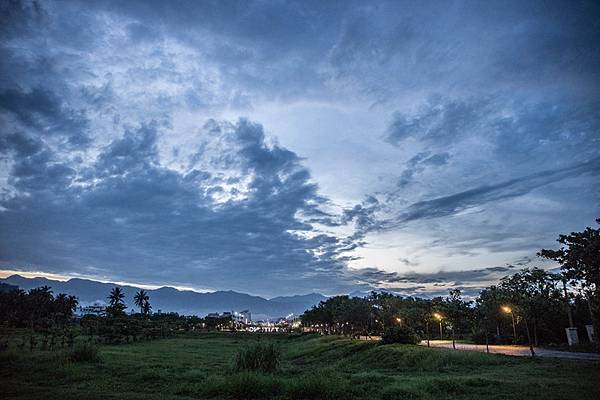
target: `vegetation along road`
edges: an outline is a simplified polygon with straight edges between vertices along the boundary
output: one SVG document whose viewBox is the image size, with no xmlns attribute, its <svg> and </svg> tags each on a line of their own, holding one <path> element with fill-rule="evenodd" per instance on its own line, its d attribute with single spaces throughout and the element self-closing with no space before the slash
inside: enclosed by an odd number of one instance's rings
<svg viewBox="0 0 600 400">
<path fill-rule="evenodd" d="M 600 398 L 600 362 L 594 362 L 518 357 L 446 350 L 399 344 L 383 345 L 377 342 L 354 340 L 337 336 L 305 335 L 257 335 L 241 333 L 203 333 L 182 335 L 171 338 L 116 345 L 99 345 L 99 361 L 88 357 L 73 357 L 59 351 L 7 352 L 0 354 L 0 383 L 3 399 L 302 399 L 439 399 L 451 397 L 457 399 L 562 399 Z"/>
</svg>

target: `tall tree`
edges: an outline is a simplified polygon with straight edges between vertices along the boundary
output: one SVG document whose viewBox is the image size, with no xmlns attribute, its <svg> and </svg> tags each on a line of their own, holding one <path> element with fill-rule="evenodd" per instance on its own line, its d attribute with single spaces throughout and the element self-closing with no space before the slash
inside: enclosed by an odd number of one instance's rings
<svg viewBox="0 0 600 400">
<path fill-rule="evenodd" d="M 56 297 L 54 301 L 54 312 L 56 321 L 64 324 L 71 318 L 78 305 L 78 301 L 76 297 L 71 295 L 67 295 L 63 293 L 59 293 Z"/>
<path fill-rule="evenodd" d="M 600 331 L 600 228 L 595 228 L 587 227 L 583 232 L 573 232 L 567 235 L 559 235 L 558 241 L 562 246 L 557 250 L 542 249 L 538 254 L 539 256 L 556 261 L 561 267 L 566 277 L 575 283 L 580 283 L 583 287 L 589 302 L 594 331 L 597 336 Z M 600 225 L 600 217 L 595 221 Z"/>
<path fill-rule="evenodd" d="M 480 322 L 485 322 L 484 328 L 494 329 L 495 339 L 499 340 L 501 336 L 501 328 L 506 317 L 502 313 L 502 306 L 509 302 L 508 294 L 501 288 L 495 285 L 489 287 L 482 290 L 479 295 L 476 301 L 476 306 L 481 318 L 480 317 Z"/>
<path fill-rule="evenodd" d="M 471 310 L 469 303 L 462 300 L 462 292 L 458 289 L 451 289 L 449 292 L 449 296 L 445 299 L 444 308 L 448 318 L 451 323 L 452 335 L 452 344 L 454 349 L 456 349 L 456 339 L 455 335 L 457 330 L 461 330 L 462 326 L 468 319 Z"/>
<path fill-rule="evenodd" d="M 107 308 L 107 313 L 114 317 L 119 317 L 124 315 L 124 311 L 126 308 L 124 301 L 125 295 L 120 287 L 116 287 L 111 290 L 109 297 L 108 295 L 109 305 Z"/>
<path fill-rule="evenodd" d="M 506 293 L 511 303 L 512 312 L 518 311 L 524 322 L 531 353 L 535 355 L 533 345 L 538 343 L 537 328 L 541 317 L 550 310 L 555 308 L 561 311 L 561 294 L 556 285 L 557 281 L 557 276 L 538 268 L 531 269 L 527 268 L 519 272 L 501 279 L 499 287 Z M 530 329 L 533 326 L 533 339 Z"/>
<path fill-rule="evenodd" d="M 136 293 L 134 297 L 134 301 L 137 306 L 140 307 L 140 313 L 144 315 L 148 314 L 151 308 L 149 301 L 149 296 L 145 290 L 141 289 Z"/>
</svg>

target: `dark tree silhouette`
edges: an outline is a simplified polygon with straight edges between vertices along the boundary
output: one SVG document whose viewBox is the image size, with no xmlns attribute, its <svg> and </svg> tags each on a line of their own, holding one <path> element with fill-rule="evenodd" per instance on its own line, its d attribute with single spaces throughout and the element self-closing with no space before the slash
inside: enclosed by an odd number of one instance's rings
<svg viewBox="0 0 600 400">
<path fill-rule="evenodd" d="M 125 312 L 126 306 L 123 300 L 125 296 L 121 288 L 120 287 L 116 287 L 111 290 L 109 297 L 108 295 L 109 305 L 107 308 L 107 312 L 110 316 L 115 317 L 119 317 L 124 316 Z"/>
<path fill-rule="evenodd" d="M 151 308 L 151 306 L 149 302 L 149 296 L 145 290 L 141 289 L 136 293 L 134 297 L 134 301 L 137 306 L 140 307 L 140 312 L 142 315 L 146 315 L 150 312 Z"/>
<path fill-rule="evenodd" d="M 575 284 L 580 284 L 583 288 L 588 299 L 592 321 L 596 335 L 600 332 L 600 228 L 595 228 L 587 227 L 583 232 L 573 232 L 568 235 L 560 235 L 557 241 L 561 244 L 561 248 L 557 250 L 543 249 L 537 254 L 544 258 L 553 260 L 559 263 L 563 272 L 565 277 Z M 600 217 L 595 221 L 600 225 Z"/>
<path fill-rule="evenodd" d="M 462 325 L 468 321 L 472 310 L 470 306 L 470 302 L 462 301 L 462 292 L 458 289 L 451 289 L 449 292 L 449 296 L 445 299 L 444 306 L 445 312 L 451 324 L 453 349 L 456 349 L 456 331 L 462 329 Z"/>
</svg>

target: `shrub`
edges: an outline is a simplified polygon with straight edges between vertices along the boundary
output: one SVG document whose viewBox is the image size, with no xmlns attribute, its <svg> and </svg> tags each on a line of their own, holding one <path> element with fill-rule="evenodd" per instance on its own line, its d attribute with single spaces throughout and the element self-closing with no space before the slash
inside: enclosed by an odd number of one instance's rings
<svg viewBox="0 0 600 400">
<path fill-rule="evenodd" d="M 272 373 L 278 370 L 280 363 L 280 350 L 275 347 L 273 343 L 264 344 L 259 342 L 239 350 L 234 359 L 234 371 L 259 371 Z"/>
<path fill-rule="evenodd" d="M 74 347 L 74 349 L 69 352 L 69 359 L 74 362 L 85 362 L 96 363 L 101 361 L 99 354 L 98 348 L 94 345 L 90 343 L 80 343 Z"/>
<path fill-rule="evenodd" d="M 386 329 L 382 337 L 382 343 L 385 344 L 399 343 L 406 344 L 416 344 L 421 340 L 417 335 L 413 329 L 407 326 L 394 326 Z"/>
</svg>

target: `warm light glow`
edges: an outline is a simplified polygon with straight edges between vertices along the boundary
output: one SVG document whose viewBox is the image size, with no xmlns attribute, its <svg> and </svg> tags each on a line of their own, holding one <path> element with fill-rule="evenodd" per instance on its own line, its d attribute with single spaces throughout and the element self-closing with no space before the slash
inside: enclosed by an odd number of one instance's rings
<svg viewBox="0 0 600 400">
<path fill-rule="evenodd" d="M 508 306 L 502 306 L 502 310 L 506 313 L 511 313 L 512 311 L 512 309 Z"/>
<path fill-rule="evenodd" d="M 436 320 L 440 320 L 440 322 L 443 318 L 443 316 L 442 315 L 438 313 L 434 313 L 433 316 Z"/>
<path fill-rule="evenodd" d="M 402 321 L 400 317 L 397 317 L 396 320 L 398 323 L 402 323 L 400 322 Z"/>
</svg>

